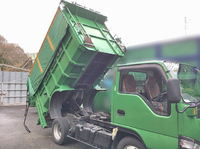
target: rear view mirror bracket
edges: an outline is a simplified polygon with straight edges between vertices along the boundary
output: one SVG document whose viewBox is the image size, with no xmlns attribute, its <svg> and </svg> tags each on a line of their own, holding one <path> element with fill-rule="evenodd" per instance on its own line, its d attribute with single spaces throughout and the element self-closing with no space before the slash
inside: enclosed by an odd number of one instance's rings
<svg viewBox="0 0 200 149">
<path fill-rule="evenodd" d="M 186 107 L 181 111 L 178 110 L 178 104 L 176 102 L 176 111 L 179 113 L 183 113 L 189 108 L 195 108 L 196 106 L 196 104 L 195 103 L 191 103 L 190 105 Z"/>
</svg>

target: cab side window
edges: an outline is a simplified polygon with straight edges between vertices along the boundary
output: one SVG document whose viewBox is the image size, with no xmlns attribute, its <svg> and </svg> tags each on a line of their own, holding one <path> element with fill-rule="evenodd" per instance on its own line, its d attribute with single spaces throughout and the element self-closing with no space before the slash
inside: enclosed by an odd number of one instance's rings
<svg viewBox="0 0 200 149">
<path fill-rule="evenodd" d="M 121 92 L 127 93 L 132 92 L 137 92 L 137 84 L 132 74 L 124 74 L 121 79 L 122 79 L 121 84 Z"/>
<path fill-rule="evenodd" d="M 168 115 L 168 106 L 166 94 L 166 90 L 165 85 L 160 74 L 157 71 L 153 70 L 134 70 L 136 71 L 131 70 L 127 71 L 121 71 L 120 82 L 120 88 L 119 92 L 124 93 L 133 94 L 137 94 L 142 97 L 153 110 L 156 113 L 162 115 Z"/>
<path fill-rule="evenodd" d="M 122 73 L 121 78 L 120 92 L 127 93 L 138 93 L 142 94 L 145 93 L 145 87 L 144 89 L 145 85 L 144 87 L 146 80 L 146 73 L 142 72 L 136 72 L 130 71 L 126 73 Z"/>
<path fill-rule="evenodd" d="M 144 85 L 146 80 L 147 74 L 143 72 L 128 72 L 133 75 L 136 81 L 137 85 Z"/>
</svg>

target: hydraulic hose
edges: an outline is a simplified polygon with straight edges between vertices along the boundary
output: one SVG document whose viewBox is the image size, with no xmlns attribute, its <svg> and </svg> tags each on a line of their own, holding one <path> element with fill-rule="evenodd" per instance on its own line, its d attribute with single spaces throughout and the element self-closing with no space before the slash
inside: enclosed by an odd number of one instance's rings
<svg viewBox="0 0 200 149">
<path fill-rule="evenodd" d="M 23 123 L 26 130 L 30 133 L 31 133 L 31 132 L 28 127 L 27 127 L 25 123 L 26 121 L 26 119 L 30 105 L 29 101 L 26 101 L 26 107 L 24 115 L 24 123 Z"/>
</svg>

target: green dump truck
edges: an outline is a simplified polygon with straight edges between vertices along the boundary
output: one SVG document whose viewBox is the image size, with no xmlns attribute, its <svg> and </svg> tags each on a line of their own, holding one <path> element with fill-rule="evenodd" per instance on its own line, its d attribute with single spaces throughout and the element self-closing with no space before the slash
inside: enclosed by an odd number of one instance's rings
<svg viewBox="0 0 200 149">
<path fill-rule="evenodd" d="M 136 63 L 132 63 L 116 66 L 111 91 L 107 91 L 98 85 L 101 80 L 116 61 L 123 56 L 125 50 L 123 45 L 119 40 L 115 40 L 104 24 L 106 17 L 94 11 L 73 3 L 62 1 L 47 33 L 30 73 L 27 81 L 28 95 L 28 102 L 30 106 L 36 106 L 38 113 L 38 123 L 44 128 L 51 128 L 54 142 L 59 145 L 66 143 L 71 139 L 79 141 L 95 148 L 132 149 L 192 149 L 196 149 L 200 148 L 200 137 L 199 133 L 200 121 L 199 103 L 200 99 L 200 95 L 199 91 L 200 85 L 200 72 L 197 68 L 184 64 L 162 61 L 153 61 Z M 103 106 L 94 111 L 93 104 L 96 99 L 108 99 L 109 103 L 106 103 L 110 110 L 106 112 L 100 110 L 105 108 Z"/>
</svg>

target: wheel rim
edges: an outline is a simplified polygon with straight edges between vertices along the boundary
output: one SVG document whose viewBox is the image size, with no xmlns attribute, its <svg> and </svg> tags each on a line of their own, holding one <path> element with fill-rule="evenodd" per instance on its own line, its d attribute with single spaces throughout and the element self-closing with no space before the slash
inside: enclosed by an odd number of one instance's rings
<svg viewBox="0 0 200 149">
<path fill-rule="evenodd" d="M 138 148 L 132 145 L 129 145 L 124 148 L 125 149 L 138 149 Z"/>
<path fill-rule="evenodd" d="M 61 128 L 59 124 L 57 122 L 54 126 L 54 136 L 58 141 L 61 137 L 62 133 L 61 132 Z"/>
</svg>

